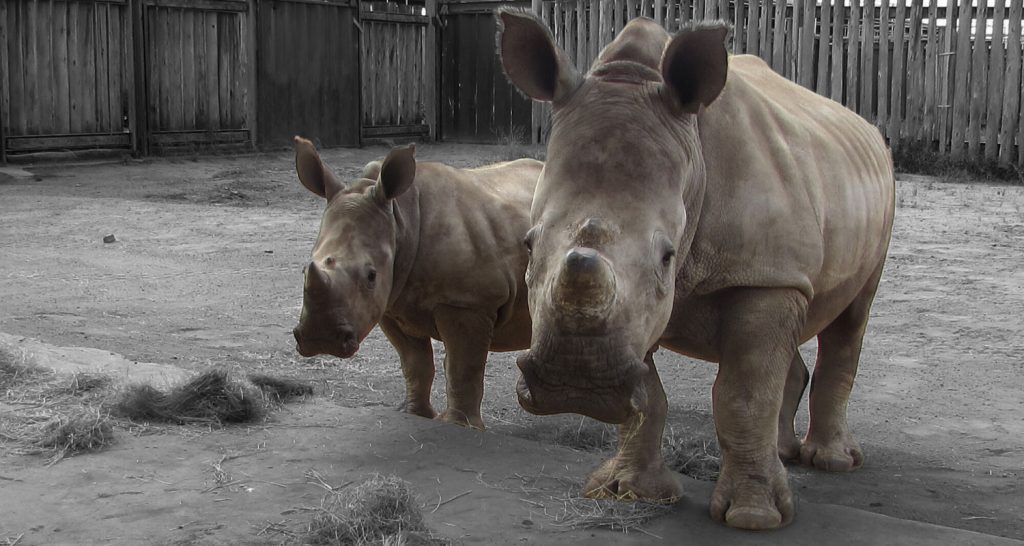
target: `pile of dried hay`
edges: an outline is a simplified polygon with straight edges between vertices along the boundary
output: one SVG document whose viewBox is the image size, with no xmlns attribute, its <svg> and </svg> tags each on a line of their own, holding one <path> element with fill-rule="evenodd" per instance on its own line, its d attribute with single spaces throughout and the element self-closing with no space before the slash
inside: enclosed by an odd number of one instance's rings
<svg viewBox="0 0 1024 546">
<path fill-rule="evenodd" d="M 359 546 L 384 544 L 389 545 L 425 545 L 446 544 L 450 542 L 432 536 L 423 522 L 422 513 L 416 502 L 409 483 L 396 476 L 386 476 L 377 474 L 350 490 L 344 487 L 330 487 L 313 472 L 316 483 L 328 491 L 320 506 L 314 510 L 314 516 L 308 527 L 308 540 L 316 544 L 335 544 Z"/>
<path fill-rule="evenodd" d="M 117 415 L 131 420 L 175 423 L 180 424 L 197 423 L 221 425 L 227 423 L 240 423 L 256 421 L 266 415 L 266 400 L 254 389 L 247 385 L 231 380 L 225 370 L 213 370 L 201 374 L 165 393 L 150 385 L 144 384 L 132 385 L 126 388 L 111 408 Z"/>
<path fill-rule="evenodd" d="M 73 375 L 69 383 L 67 377 L 35 366 L 28 362 L 26 355 L 5 347 L 0 347 L 0 405 L 6 417 L 0 421 L 0 447 L 10 447 L 13 453 L 32 455 L 47 455 L 47 465 L 52 465 L 66 457 L 79 453 L 98 450 L 113 442 L 113 424 L 108 413 L 101 409 L 104 391 L 111 381 L 80 374 Z"/>
</svg>

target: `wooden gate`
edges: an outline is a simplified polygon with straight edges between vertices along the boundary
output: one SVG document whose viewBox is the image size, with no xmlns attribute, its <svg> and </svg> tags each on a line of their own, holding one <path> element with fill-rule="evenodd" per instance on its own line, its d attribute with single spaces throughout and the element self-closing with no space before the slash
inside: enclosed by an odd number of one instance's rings
<svg viewBox="0 0 1024 546">
<path fill-rule="evenodd" d="M 436 31 L 433 23 L 437 13 L 437 0 L 408 0 L 400 3 L 395 1 L 360 1 L 362 93 L 362 138 L 375 139 L 391 137 L 434 135 L 436 112 Z"/>
<path fill-rule="evenodd" d="M 151 148 L 178 148 L 204 144 L 227 144 L 252 145 L 255 122 L 254 76 L 250 60 L 254 36 L 248 2 L 243 0 L 145 0 L 144 4 L 147 123 L 147 145 Z"/>
<path fill-rule="evenodd" d="M 360 136 L 359 97 L 359 38 L 355 20 L 358 11 L 354 0 L 326 0 L 316 3 L 305 0 L 261 0 L 258 6 L 258 22 L 259 141 L 261 146 L 273 148 L 291 146 L 291 135 L 302 135 L 323 146 L 358 145 Z"/>
<path fill-rule="evenodd" d="M 131 11 L 125 0 L 2 0 L 0 4 L 0 162 L 4 152 L 29 152 L 52 149 L 111 148 L 131 148 L 135 116 L 132 92 L 134 83 L 131 41 L 132 29 Z"/>
<path fill-rule="evenodd" d="M 530 142 L 532 104 L 512 87 L 505 76 L 497 54 L 490 52 L 496 33 L 495 1 L 480 0 L 475 2 L 450 3 L 445 5 L 442 15 L 444 22 L 441 41 L 441 78 L 442 108 L 441 138 L 447 141 L 514 144 Z M 502 4 L 525 8 L 531 5 L 527 2 L 502 2 Z"/>
</svg>

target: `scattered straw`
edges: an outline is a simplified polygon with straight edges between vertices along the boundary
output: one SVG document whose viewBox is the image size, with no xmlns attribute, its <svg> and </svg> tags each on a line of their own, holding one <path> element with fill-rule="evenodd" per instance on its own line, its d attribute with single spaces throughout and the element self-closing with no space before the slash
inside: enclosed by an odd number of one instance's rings
<svg viewBox="0 0 1024 546">
<path fill-rule="evenodd" d="M 218 424 L 251 422 L 260 419 L 265 413 L 265 407 L 261 396 L 252 389 L 230 380 L 225 370 L 214 370 L 199 375 L 165 393 L 149 385 L 134 385 L 128 388 L 114 405 L 114 410 L 118 415 L 134 420 L 170 422 L 181 424 L 192 423 Z"/>
<path fill-rule="evenodd" d="M 250 374 L 247 379 L 259 388 L 270 398 L 276 401 L 286 401 L 298 397 L 313 395 L 313 386 L 306 381 L 284 378 L 275 377 L 263 374 Z"/>
<path fill-rule="evenodd" d="M 65 457 L 78 453 L 94 451 L 102 448 L 113 441 L 113 428 L 109 415 L 94 407 L 75 407 L 67 414 L 60 413 L 26 427 L 17 438 L 19 444 L 25 446 L 17 450 L 23 454 L 40 454 L 51 453 L 47 465 L 55 464 Z"/>
<path fill-rule="evenodd" d="M 314 509 L 314 515 L 308 529 L 308 540 L 316 544 L 369 545 L 419 545 L 448 544 L 444 541 L 431 536 L 423 522 L 422 514 L 416 502 L 409 483 L 395 476 L 385 476 L 377 474 L 352 489 L 330 486 L 314 471 L 307 474 L 307 480 L 312 478 L 316 484 L 328 491 L 318 508 Z"/>
</svg>

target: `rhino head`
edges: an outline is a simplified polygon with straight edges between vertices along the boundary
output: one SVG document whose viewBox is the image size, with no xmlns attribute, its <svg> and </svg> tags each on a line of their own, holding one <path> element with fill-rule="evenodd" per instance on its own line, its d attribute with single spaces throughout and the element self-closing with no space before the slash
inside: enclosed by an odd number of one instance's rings
<svg viewBox="0 0 1024 546">
<path fill-rule="evenodd" d="M 310 141 L 296 137 L 296 169 L 301 185 L 327 201 L 311 262 L 304 269 L 303 305 L 298 325 L 293 330 L 298 352 L 306 357 L 324 353 L 347 359 L 357 351 L 361 342 L 379 321 L 387 307 L 394 283 L 394 267 L 398 235 L 395 200 L 412 185 L 416 172 L 415 149 L 413 145 L 393 149 L 383 162 L 371 162 L 365 167 L 360 179 L 346 185 L 340 182 L 324 164 Z"/>
<path fill-rule="evenodd" d="M 536 189 L 531 212 L 532 226 L 525 239 L 531 257 L 526 275 L 533 327 L 531 348 L 517 360 L 522 374 L 517 390 L 521 406 L 535 414 L 574 412 L 616 424 L 626 421 L 644 404 L 643 379 L 648 370 L 643 358 L 657 343 L 672 314 L 676 278 L 693 238 L 705 186 L 705 168 L 696 115 L 716 99 L 724 86 L 728 62 L 724 42 L 727 29 L 720 24 L 689 28 L 672 38 L 655 22 L 636 18 L 605 48 L 586 77 L 576 71 L 542 22 L 522 11 L 501 11 L 499 45 L 503 66 L 512 84 L 534 100 L 553 103 L 546 164 Z"/>
</svg>

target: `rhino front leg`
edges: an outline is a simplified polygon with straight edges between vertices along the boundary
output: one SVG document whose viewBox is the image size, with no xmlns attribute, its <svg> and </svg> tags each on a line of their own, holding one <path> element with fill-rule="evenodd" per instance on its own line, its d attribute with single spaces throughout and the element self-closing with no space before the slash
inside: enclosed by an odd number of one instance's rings
<svg viewBox="0 0 1024 546">
<path fill-rule="evenodd" d="M 645 358 L 649 368 L 643 387 L 646 391 L 646 404 L 637 415 L 619 427 L 619 444 L 617 454 L 592 473 L 585 487 L 585 495 L 591 498 L 608 498 L 627 501 L 642 500 L 651 502 L 668 503 L 677 501 L 683 494 L 682 484 L 677 475 L 666 467 L 661 450 L 661 444 L 667 413 L 667 402 L 663 387 L 653 361 L 653 353 L 649 351 Z"/>
<path fill-rule="evenodd" d="M 738 289 L 724 296 L 719 334 L 720 367 L 713 389 L 713 411 L 719 442 L 723 453 L 720 475 L 711 499 L 710 510 L 712 517 L 733 527 L 748 529 L 768 529 L 788 525 L 794 516 L 793 498 L 787 482 L 787 474 L 778 454 L 778 426 L 788 371 L 798 344 L 797 339 L 803 324 L 807 303 L 803 295 L 796 290 Z"/>
<path fill-rule="evenodd" d="M 446 350 L 444 365 L 447 382 L 448 408 L 437 418 L 443 421 L 483 430 L 484 426 L 480 413 L 483 391 L 484 371 L 493 333 L 495 314 L 440 305 L 435 311 L 435 323 Z"/>
<path fill-rule="evenodd" d="M 435 370 L 432 345 L 429 339 L 412 337 L 405 334 L 397 324 L 385 316 L 380 322 L 380 327 L 399 354 L 403 374 L 406 381 L 406 399 L 404 405 L 404 412 L 429 418 L 433 418 L 437 415 L 432 407 L 430 399 Z"/>
</svg>

